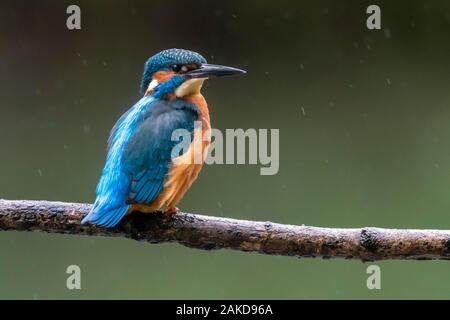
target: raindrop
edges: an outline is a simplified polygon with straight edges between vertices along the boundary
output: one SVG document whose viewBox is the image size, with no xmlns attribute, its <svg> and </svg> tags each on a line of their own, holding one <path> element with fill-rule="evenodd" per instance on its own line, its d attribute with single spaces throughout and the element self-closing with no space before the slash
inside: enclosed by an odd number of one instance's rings
<svg viewBox="0 0 450 320">
<path fill-rule="evenodd" d="M 87 124 L 83 124 L 83 130 L 84 134 L 87 134 L 85 135 L 89 134 L 91 129 L 89 125 Z"/>
</svg>

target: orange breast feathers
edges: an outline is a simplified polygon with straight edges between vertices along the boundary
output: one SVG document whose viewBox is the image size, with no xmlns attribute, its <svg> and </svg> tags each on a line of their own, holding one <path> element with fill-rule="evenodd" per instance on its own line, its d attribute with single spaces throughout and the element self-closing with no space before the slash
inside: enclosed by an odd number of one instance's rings
<svg viewBox="0 0 450 320">
<path fill-rule="evenodd" d="M 199 120 L 202 124 L 201 128 L 194 129 L 194 138 L 189 148 L 182 156 L 172 159 L 172 164 L 166 177 L 164 187 L 159 195 L 150 205 L 150 211 L 162 210 L 173 210 L 178 203 L 197 178 L 203 166 L 204 160 L 207 154 L 210 142 L 210 119 L 207 104 L 203 96 L 199 92 L 188 96 L 184 97 L 185 100 L 196 105 L 199 110 Z"/>
</svg>

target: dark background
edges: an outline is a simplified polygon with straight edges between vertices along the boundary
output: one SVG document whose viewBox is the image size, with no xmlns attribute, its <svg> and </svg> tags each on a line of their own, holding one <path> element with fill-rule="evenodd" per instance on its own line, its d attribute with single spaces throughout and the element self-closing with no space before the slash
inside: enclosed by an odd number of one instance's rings
<svg viewBox="0 0 450 320">
<path fill-rule="evenodd" d="M 260 176 L 258 165 L 214 165 L 205 167 L 200 177 L 179 206 L 185 211 L 238 218 L 335 227 L 362 226 L 450 229 L 450 74 L 450 2 L 444 1 L 185 1 L 2 1 L 0 5 L 0 197 L 10 199 L 39 199 L 78 202 L 92 202 L 97 181 L 104 162 L 106 141 L 110 129 L 119 116 L 139 98 L 138 90 L 143 64 L 148 57 L 163 49 L 177 47 L 201 52 L 210 62 L 240 67 L 248 71 L 247 76 L 209 81 L 203 90 L 209 104 L 213 126 L 217 128 L 280 128 L 280 172 L 274 176 Z M 366 265 L 358 261 L 298 259 L 227 251 L 204 252 L 172 244 L 152 245 L 119 238 L 83 237 L 29 233 L 0 232 L 0 298 L 183 298 L 268 298 L 273 299 L 334 298 L 450 298 L 450 274 L 448 261 L 389 261 L 377 263 L 382 269 L 382 289 L 371 291 L 366 288 Z M 371 31 L 366 28 L 366 7 L 377 3 L 382 9 L 382 31 Z M 78 264 L 82 271 L 82 291 L 66 290 L 66 266 Z M 82 14 L 82 30 L 71 31 L 66 28 L 66 7 L 71 4 L 80 5 Z"/>
</svg>

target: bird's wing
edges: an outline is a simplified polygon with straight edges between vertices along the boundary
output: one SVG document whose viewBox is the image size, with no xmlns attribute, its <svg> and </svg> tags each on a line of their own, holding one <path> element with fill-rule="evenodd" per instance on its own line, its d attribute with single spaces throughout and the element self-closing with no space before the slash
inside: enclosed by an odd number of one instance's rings
<svg viewBox="0 0 450 320">
<path fill-rule="evenodd" d="M 173 141 L 172 136 L 173 132 L 177 129 L 183 129 L 188 131 L 192 136 L 195 121 L 198 117 L 198 112 L 195 106 L 184 101 L 178 100 L 169 101 L 165 100 L 155 100 L 150 107 L 146 110 L 142 120 L 137 125 L 135 132 L 126 145 L 122 159 L 125 171 L 129 175 L 131 182 L 127 202 L 132 203 L 150 204 L 157 197 L 162 190 L 164 185 L 164 180 L 170 166 L 172 149 L 180 141 Z"/>
</svg>

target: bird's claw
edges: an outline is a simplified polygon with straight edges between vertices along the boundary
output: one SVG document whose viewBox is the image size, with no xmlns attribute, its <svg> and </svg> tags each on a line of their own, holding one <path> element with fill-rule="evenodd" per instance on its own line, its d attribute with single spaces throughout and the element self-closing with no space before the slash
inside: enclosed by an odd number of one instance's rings
<svg viewBox="0 0 450 320">
<path fill-rule="evenodd" d="M 179 208 L 175 207 L 170 207 L 172 208 L 168 208 L 164 213 L 165 215 L 170 216 L 174 215 L 181 212 Z"/>
</svg>

